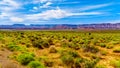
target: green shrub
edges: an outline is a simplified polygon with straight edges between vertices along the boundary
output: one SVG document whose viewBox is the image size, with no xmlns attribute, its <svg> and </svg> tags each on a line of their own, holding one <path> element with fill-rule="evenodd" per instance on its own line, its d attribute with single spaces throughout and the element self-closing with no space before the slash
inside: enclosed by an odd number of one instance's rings
<svg viewBox="0 0 120 68">
<path fill-rule="evenodd" d="M 40 61 L 44 62 L 44 65 L 48 67 L 52 67 L 54 62 L 46 56 L 41 56 L 37 59 Z"/>
<path fill-rule="evenodd" d="M 70 65 L 74 63 L 74 58 L 71 56 L 69 55 L 65 55 L 61 57 L 62 62 L 67 65 Z"/>
<path fill-rule="evenodd" d="M 113 50 L 113 52 L 118 53 L 120 53 L 120 48 L 117 48 Z"/>
<path fill-rule="evenodd" d="M 62 42 L 62 47 L 69 47 L 69 44 L 65 42 Z"/>
<path fill-rule="evenodd" d="M 88 43 L 89 45 L 91 41 L 87 39 L 85 39 L 84 42 L 84 44 L 88 45 Z"/>
<path fill-rule="evenodd" d="M 98 42 L 99 44 L 98 40 L 95 39 L 95 41 L 94 39 L 92 43 L 95 45 L 97 45 Z"/>
<path fill-rule="evenodd" d="M 78 53 L 75 51 L 67 50 L 69 51 L 63 51 L 61 52 L 61 56 L 69 55 L 75 58 L 78 57 L 80 57 Z"/>
<path fill-rule="evenodd" d="M 75 66 L 74 64 L 75 68 L 81 68 L 82 67 L 81 64 L 84 60 L 82 59 L 84 58 L 76 58 L 74 61 Z"/>
<path fill-rule="evenodd" d="M 120 68 L 120 59 L 116 60 L 113 60 L 109 63 L 116 68 Z"/>
<path fill-rule="evenodd" d="M 45 68 L 45 66 L 41 63 L 38 61 L 32 61 L 27 65 L 31 68 Z"/>
<path fill-rule="evenodd" d="M 11 51 L 16 51 L 20 50 L 20 46 L 18 46 L 14 44 L 10 44 L 6 46 L 8 47 L 7 48 Z"/>
<path fill-rule="evenodd" d="M 33 47 L 36 47 L 41 49 L 48 48 L 50 47 L 48 46 L 50 46 L 48 41 L 47 40 L 37 39 L 39 40 L 34 40 L 32 43 Z"/>
<path fill-rule="evenodd" d="M 45 66 L 50 67 L 52 67 L 54 63 L 53 62 L 51 59 L 48 59 L 44 60 L 44 62 Z"/>
<path fill-rule="evenodd" d="M 84 52 L 86 52 L 96 53 L 100 50 L 96 47 L 91 45 L 85 45 L 84 50 Z"/>
<path fill-rule="evenodd" d="M 104 65 L 99 65 L 101 64 L 95 66 L 97 67 L 94 68 L 108 68 Z"/>
<path fill-rule="evenodd" d="M 17 61 L 24 65 L 26 65 L 30 62 L 34 60 L 34 54 L 28 53 L 24 53 L 17 56 Z"/>
<path fill-rule="evenodd" d="M 68 46 L 74 49 L 77 50 L 81 48 L 80 44 L 72 43 L 70 44 L 72 45 Z"/>
<path fill-rule="evenodd" d="M 100 43 L 99 46 L 102 47 L 106 47 L 106 44 L 104 43 Z"/>
<path fill-rule="evenodd" d="M 27 50 L 26 47 L 22 46 L 19 46 L 15 44 L 8 44 L 7 47 L 10 51 L 26 51 Z"/>
<path fill-rule="evenodd" d="M 46 56 L 41 56 L 37 59 L 40 61 L 44 61 L 48 60 L 48 57 Z"/>
<path fill-rule="evenodd" d="M 115 45 L 119 44 L 119 41 L 112 41 L 109 43 L 113 43 L 111 44 Z"/>
<path fill-rule="evenodd" d="M 54 40 L 50 38 L 49 40 L 48 38 L 48 41 L 50 45 L 54 45 L 53 41 Z"/>
<path fill-rule="evenodd" d="M 83 58 L 80 57 L 75 59 L 75 63 L 80 63 L 84 61 Z"/>
<path fill-rule="evenodd" d="M 101 54 L 103 55 L 107 55 L 108 52 L 104 50 L 100 52 L 102 53 Z"/>
<path fill-rule="evenodd" d="M 99 60 L 98 58 L 94 60 L 84 60 L 84 67 L 87 68 L 94 68 L 97 63 Z"/>
<path fill-rule="evenodd" d="M 112 49 L 113 47 L 113 45 L 107 45 L 106 48 L 108 49 Z"/>
<path fill-rule="evenodd" d="M 68 54 L 75 58 L 80 56 L 79 55 L 77 52 L 73 51 L 69 51 Z"/>
</svg>

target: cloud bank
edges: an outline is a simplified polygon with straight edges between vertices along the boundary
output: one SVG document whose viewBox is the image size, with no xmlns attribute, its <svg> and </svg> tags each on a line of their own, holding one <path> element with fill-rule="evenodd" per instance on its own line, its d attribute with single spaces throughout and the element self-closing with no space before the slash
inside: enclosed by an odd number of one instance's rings
<svg viewBox="0 0 120 68">
<path fill-rule="evenodd" d="M 96 11 L 99 9 L 111 6 L 114 3 L 105 3 L 90 5 L 82 5 L 83 6 L 82 7 L 78 7 L 79 6 L 82 6 L 79 4 L 83 3 L 82 2 L 76 1 L 76 0 L 72 2 L 70 2 L 66 0 L 28 0 L 24 1 L 20 0 L 22 1 L 16 0 L 0 0 L 0 20 L 1 22 L 18 23 L 33 22 L 44 21 L 48 22 L 54 20 L 62 20 L 66 18 L 74 17 L 79 16 L 79 17 L 86 16 L 97 16 L 104 15 L 109 12 L 100 11 Z M 73 6 L 70 4 L 74 4 L 75 6 L 74 5 L 71 11 L 69 8 L 64 8 L 67 6 L 65 5 L 70 5 L 69 7 Z M 76 9 L 80 11 L 75 11 Z M 78 6 L 76 7 L 76 3 Z M 119 12 L 118 15 L 120 14 Z M 61 5 L 62 4 L 64 5 Z"/>
</svg>

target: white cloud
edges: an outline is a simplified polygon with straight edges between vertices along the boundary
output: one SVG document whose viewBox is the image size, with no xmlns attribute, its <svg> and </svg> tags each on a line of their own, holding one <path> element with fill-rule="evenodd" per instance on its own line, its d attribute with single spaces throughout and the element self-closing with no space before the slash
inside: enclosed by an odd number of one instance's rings
<svg viewBox="0 0 120 68">
<path fill-rule="evenodd" d="M 46 20 L 55 19 L 59 19 L 71 16 L 76 16 L 89 15 L 98 15 L 103 13 L 99 12 L 84 12 L 80 13 L 82 12 L 78 13 L 75 13 L 63 10 L 58 7 L 56 8 L 58 9 L 52 10 L 48 10 L 41 13 L 35 14 L 26 15 L 26 19 L 33 20 L 41 20 L 39 19 Z"/>
<path fill-rule="evenodd" d="M 55 18 L 55 19 L 64 18 L 62 17 L 66 16 L 66 11 L 64 11 L 60 9 L 57 9 L 53 10 L 48 10 L 44 12 L 36 14 L 27 15 L 27 19 L 34 19 L 32 20 L 42 19 L 47 20 Z"/>
<path fill-rule="evenodd" d="M 24 20 L 15 16 L 17 16 L 22 15 L 17 12 L 13 12 L 16 10 L 20 8 L 21 8 L 22 4 L 19 2 L 15 0 L 0 0 L 0 14 L 1 12 L 0 17 L 0 21 L 3 21 L 1 20 L 12 22 L 10 21 L 15 22 L 22 22 Z M 18 15 L 15 14 L 18 13 Z"/>
<path fill-rule="evenodd" d="M 52 0 L 34 0 L 35 3 L 44 3 Z"/>
<path fill-rule="evenodd" d="M 10 7 L 0 7 L 1 12 L 8 12 L 14 10 L 16 8 Z"/>
<path fill-rule="evenodd" d="M 1 1 L 0 2 L 0 9 L 5 11 L 9 11 L 20 8 L 21 4 L 16 2 L 15 0 L 3 0 Z"/>
<path fill-rule="evenodd" d="M 69 16 L 81 15 L 79 16 L 84 15 L 84 16 L 87 15 L 99 15 L 104 13 L 98 12 L 82 12 L 80 13 L 69 13 Z"/>
<path fill-rule="evenodd" d="M 35 12 L 40 9 L 45 8 L 49 8 L 52 3 L 53 2 L 47 2 L 45 3 L 41 6 L 34 6 L 32 10 L 31 8 L 30 11 Z"/>
<path fill-rule="evenodd" d="M 42 6 L 39 7 L 41 8 L 46 8 L 51 7 L 49 6 L 53 3 L 52 2 L 48 2 L 46 3 Z"/>
<path fill-rule="evenodd" d="M 12 17 L 9 19 L 13 22 L 23 22 L 24 20 L 24 19 L 17 17 Z"/>
<path fill-rule="evenodd" d="M 39 7 L 35 7 L 37 6 L 34 7 L 28 11 L 30 11 L 35 12 L 39 10 Z"/>
<path fill-rule="evenodd" d="M 13 7 L 17 7 L 15 8 L 19 7 L 19 4 L 13 0 L 2 0 L 1 2 L 0 0 L 0 5 L 7 5 Z"/>
<path fill-rule="evenodd" d="M 31 2 L 35 4 L 40 3 L 44 3 L 53 1 L 55 0 L 34 0 Z"/>
<path fill-rule="evenodd" d="M 82 3 L 78 1 L 74 2 L 76 1 L 72 2 L 62 2 L 58 4 L 75 4 Z"/>
<path fill-rule="evenodd" d="M 1 13 L 0 16 L 0 18 L 3 18 L 9 16 L 9 14 L 3 13 Z"/>
<path fill-rule="evenodd" d="M 91 5 L 87 6 L 85 6 L 79 9 L 81 11 L 83 11 L 95 9 L 106 7 L 112 4 L 110 3 L 106 3 L 108 4 L 103 4 L 93 5 L 89 6 Z"/>
<path fill-rule="evenodd" d="M 41 3 L 47 2 L 52 0 L 40 0 Z"/>
<path fill-rule="evenodd" d="M 39 8 L 37 7 L 33 7 L 34 10 L 37 10 Z"/>
<path fill-rule="evenodd" d="M 58 2 L 56 3 L 60 2 L 63 2 L 67 0 L 32 0 L 32 3 L 37 4 L 37 3 L 41 3 L 54 2 Z"/>
<path fill-rule="evenodd" d="M 22 7 L 20 6 L 23 5 L 15 0 L 1 0 L 0 3 L 0 12 L 8 13 L 18 9 Z"/>
<path fill-rule="evenodd" d="M 63 0 L 34 0 L 31 2 L 35 1 L 33 2 L 37 4 L 31 9 L 27 8 L 24 9 L 32 10 L 30 11 L 35 11 L 37 12 L 32 12 L 35 14 L 29 13 L 29 11 L 19 11 L 20 8 L 25 8 L 24 7 L 22 3 L 21 3 L 17 0 L 0 0 L 0 21 L 2 20 L 10 22 L 25 22 L 23 21 L 36 22 L 43 21 L 55 19 L 59 19 L 68 17 L 72 16 L 75 17 L 73 16 L 78 16 L 93 15 L 99 15 L 104 13 L 100 12 L 84 12 L 86 9 L 87 10 L 95 9 L 105 7 L 111 5 L 109 4 L 103 4 L 91 6 L 87 6 L 80 9 L 82 10 L 78 9 L 81 11 L 83 11 L 83 12 L 79 12 L 73 11 L 75 10 L 70 11 L 69 7 L 68 10 L 61 9 L 58 7 L 56 8 L 55 6 L 53 9 L 48 7 L 51 7 L 52 4 L 62 1 Z M 27 4 L 27 6 L 31 4 L 30 2 L 26 1 L 29 2 L 25 4 L 26 6 Z M 49 8 L 49 11 L 48 9 L 42 10 L 42 8 Z M 71 3 L 79 3 L 77 2 L 68 2 Z M 40 11 L 40 13 L 36 13 L 38 12 Z M 15 11 L 17 10 L 18 12 Z M 43 6 L 40 6 L 41 5 Z M 54 9 L 55 8 L 57 9 Z M 27 13 L 29 14 L 26 14 Z"/>
</svg>

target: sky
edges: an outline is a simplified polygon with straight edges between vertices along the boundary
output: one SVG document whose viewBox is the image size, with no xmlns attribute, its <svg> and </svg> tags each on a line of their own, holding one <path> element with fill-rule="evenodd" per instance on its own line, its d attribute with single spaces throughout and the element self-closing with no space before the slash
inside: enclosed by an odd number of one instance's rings
<svg viewBox="0 0 120 68">
<path fill-rule="evenodd" d="M 0 0 L 0 24 L 8 25 L 11 24 L 90 24 L 107 23 L 120 23 L 120 0 Z"/>
</svg>

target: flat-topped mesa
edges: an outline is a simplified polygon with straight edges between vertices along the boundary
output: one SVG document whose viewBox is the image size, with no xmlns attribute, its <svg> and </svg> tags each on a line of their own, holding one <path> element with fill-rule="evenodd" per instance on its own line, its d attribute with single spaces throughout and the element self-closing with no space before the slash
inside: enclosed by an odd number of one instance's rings
<svg viewBox="0 0 120 68">
<path fill-rule="evenodd" d="M 29 24 L 31 25 L 20 24 L 6 25 L 0 25 L 0 29 L 44 29 L 49 30 L 50 29 L 54 30 L 59 29 L 120 29 L 120 23 L 113 23 L 115 24 L 107 23 L 102 23 L 100 24 Z"/>
</svg>

